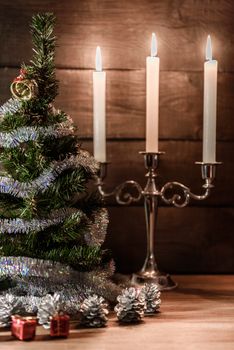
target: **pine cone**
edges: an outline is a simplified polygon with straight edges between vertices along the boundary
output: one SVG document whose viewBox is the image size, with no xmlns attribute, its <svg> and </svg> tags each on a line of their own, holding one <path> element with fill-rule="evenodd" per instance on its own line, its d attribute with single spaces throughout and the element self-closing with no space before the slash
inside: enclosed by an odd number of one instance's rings
<svg viewBox="0 0 234 350">
<path fill-rule="evenodd" d="M 157 284 L 151 283 L 147 283 L 149 284 L 145 284 L 141 290 L 141 294 L 144 296 L 145 300 L 145 314 L 153 314 L 157 312 L 160 307 L 161 301 L 160 296 L 161 294 Z"/>
<path fill-rule="evenodd" d="M 62 311 L 63 307 L 63 306 L 60 295 L 56 293 L 53 295 L 48 294 L 43 298 L 42 298 L 41 302 L 38 307 L 38 310 L 37 315 L 39 324 L 43 325 L 44 328 L 49 329 L 50 327 L 50 318 L 54 316 L 56 314 Z"/>
<path fill-rule="evenodd" d="M 120 322 L 128 323 L 141 321 L 140 320 L 144 317 L 145 302 L 144 295 L 139 292 L 139 290 L 133 287 L 131 287 L 123 290 L 121 295 L 117 297 L 118 304 L 115 307 L 115 312 L 117 313 L 117 317 Z"/>
<path fill-rule="evenodd" d="M 11 294 L 7 294 L 4 296 L 0 297 L 0 327 L 6 327 L 10 325 L 11 323 L 11 315 L 22 313 L 23 309 L 24 310 L 21 300 L 17 297 Z"/>
<path fill-rule="evenodd" d="M 107 304 L 105 302 L 103 298 L 96 295 L 94 295 L 85 299 L 81 305 L 80 309 L 81 317 L 80 323 L 85 326 L 88 327 L 101 327 L 105 326 L 108 320 L 107 316 L 109 312 L 107 308 Z"/>
</svg>

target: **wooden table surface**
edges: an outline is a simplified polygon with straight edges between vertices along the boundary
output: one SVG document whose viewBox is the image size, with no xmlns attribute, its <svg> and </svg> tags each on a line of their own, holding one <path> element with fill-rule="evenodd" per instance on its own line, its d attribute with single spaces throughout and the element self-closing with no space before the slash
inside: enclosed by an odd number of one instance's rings
<svg viewBox="0 0 234 350">
<path fill-rule="evenodd" d="M 140 350 L 145 349 L 150 350 L 161 349 L 172 350 L 177 349 L 184 350 L 188 349 L 205 350 L 211 349 L 234 350 L 234 275 L 230 276 L 189 276 L 176 276 L 175 279 L 179 282 L 179 286 L 177 290 L 170 292 L 164 292 L 162 295 L 162 301 L 161 312 L 153 317 L 147 317 L 141 324 L 137 325 L 119 326 L 114 316 L 109 320 L 108 327 L 101 329 L 72 329 L 68 339 L 52 340 L 47 336 L 48 332 L 40 327 L 37 330 L 37 335 L 35 340 L 31 342 L 22 342 L 14 339 L 10 336 L 10 332 L 0 331 L 0 350 L 101 350 Z"/>
</svg>

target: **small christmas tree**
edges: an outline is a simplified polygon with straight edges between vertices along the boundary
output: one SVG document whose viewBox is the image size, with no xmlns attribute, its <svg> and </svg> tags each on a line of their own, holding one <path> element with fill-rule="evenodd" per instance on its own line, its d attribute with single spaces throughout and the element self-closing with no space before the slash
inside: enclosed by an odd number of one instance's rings
<svg viewBox="0 0 234 350">
<path fill-rule="evenodd" d="M 29 65 L 23 64 L 19 75 L 11 85 L 12 98 L 0 108 L 0 145 L 1 149 L 0 200 L 0 275 L 2 279 L 10 278 L 15 290 L 20 293 L 44 294 L 56 290 L 59 284 L 63 293 L 68 290 L 67 281 L 73 283 L 72 288 L 91 289 L 96 293 L 95 286 L 105 281 L 105 274 L 100 266 L 104 260 L 104 253 L 101 247 L 105 237 L 108 221 L 107 212 L 102 206 L 97 192 L 90 192 L 90 184 L 96 175 L 98 164 L 87 152 L 81 149 L 72 121 L 66 113 L 55 109 L 52 103 L 58 92 L 58 82 L 55 77 L 54 55 L 55 51 L 55 39 L 53 32 L 55 18 L 52 13 L 34 15 L 31 24 L 34 56 Z M 100 271 L 100 282 L 97 271 Z M 82 272 L 75 274 L 73 270 Z"/>
</svg>

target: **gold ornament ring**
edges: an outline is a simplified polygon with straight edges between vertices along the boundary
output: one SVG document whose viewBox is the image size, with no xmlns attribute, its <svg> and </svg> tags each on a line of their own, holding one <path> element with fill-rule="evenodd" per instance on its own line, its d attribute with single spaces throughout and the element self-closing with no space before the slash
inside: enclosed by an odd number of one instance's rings
<svg viewBox="0 0 234 350">
<path fill-rule="evenodd" d="M 22 80 L 17 81 L 17 80 L 12 83 L 10 88 L 11 90 L 12 95 L 19 100 L 26 101 L 28 101 L 36 97 L 38 90 L 38 86 L 35 80 L 22 79 L 24 80 Z"/>
</svg>

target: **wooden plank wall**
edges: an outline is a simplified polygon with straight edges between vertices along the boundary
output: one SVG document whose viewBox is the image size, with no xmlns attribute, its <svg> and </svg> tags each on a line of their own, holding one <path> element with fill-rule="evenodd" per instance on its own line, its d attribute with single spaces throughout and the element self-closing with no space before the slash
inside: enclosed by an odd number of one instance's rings
<svg viewBox="0 0 234 350">
<path fill-rule="evenodd" d="M 57 17 L 56 33 L 58 37 L 58 45 L 56 61 L 58 77 L 61 83 L 56 105 L 70 114 L 79 128 L 79 133 L 85 147 L 92 151 L 92 73 L 96 46 L 100 45 L 102 49 L 104 68 L 107 72 L 107 110 L 108 160 L 112 162 L 107 181 L 109 189 L 123 180 L 131 178 L 139 181 L 143 186 L 145 181 L 142 157 L 137 152 L 144 149 L 145 121 L 145 58 L 149 53 L 151 32 L 157 32 L 159 45 L 158 49 L 161 60 L 160 85 L 160 148 L 166 152 L 161 163 L 160 174 L 160 183 L 170 179 L 182 181 L 199 192 L 201 184 L 200 168 L 192 163 L 201 159 L 203 72 L 204 50 L 207 33 L 212 35 L 214 57 L 219 61 L 218 94 L 217 160 L 225 162 L 218 170 L 216 187 L 210 199 L 201 203 L 192 202 L 189 207 L 182 209 L 171 208 L 164 206 L 160 206 L 157 236 L 157 256 L 160 267 L 167 271 L 182 273 L 229 273 L 234 272 L 234 235 L 233 231 L 234 209 L 233 189 L 234 177 L 233 153 L 234 139 L 234 37 L 233 30 L 234 4 L 232 0 L 71 0 L 64 1 L 51 0 L 0 0 L 0 97 L 2 103 L 10 96 L 9 85 L 18 72 L 18 67 L 22 61 L 28 61 L 31 55 L 31 46 L 28 24 L 33 13 L 41 11 L 53 11 Z M 120 271 L 130 272 L 140 267 L 143 261 L 145 252 L 145 229 L 142 203 L 128 208 L 119 207 L 110 202 L 110 225 L 106 246 L 111 248 Z"/>
</svg>

